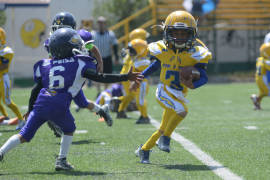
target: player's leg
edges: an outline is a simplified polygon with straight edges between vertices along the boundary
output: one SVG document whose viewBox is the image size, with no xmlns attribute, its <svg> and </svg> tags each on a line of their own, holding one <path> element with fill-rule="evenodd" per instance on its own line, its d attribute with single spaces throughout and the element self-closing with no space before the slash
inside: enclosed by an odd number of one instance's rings
<svg viewBox="0 0 270 180">
<path fill-rule="evenodd" d="M 125 112 L 126 109 L 129 104 L 133 99 L 135 94 L 130 92 L 129 89 L 129 85 L 131 84 L 127 81 L 128 82 L 122 82 L 123 87 L 124 91 L 124 96 L 122 96 L 118 99 L 120 100 L 121 100 L 121 101 L 118 108 L 117 114 L 117 118 L 128 118 Z"/>
<path fill-rule="evenodd" d="M 55 125 L 57 125 L 62 129 L 63 133 L 61 140 L 60 149 L 59 154 L 56 160 L 55 166 L 55 170 L 58 171 L 63 170 L 70 171 L 68 170 L 73 170 L 74 168 L 72 165 L 67 162 L 67 157 L 70 147 L 72 143 L 73 134 L 76 128 L 74 121 L 74 119 L 69 110 L 68 111 L 64 116 L 57 116 L 51 119 L 57 124 Z"/>
<path fill-rule="evenodd" d="M 169 121 L 171 116 L 170 115 L 172 112 L 172 110 L 165 108 L 163 112 L 163 114 L 161 124 L 159 129 L 154 132 L 151 136 L 146 142 L 145 144 L 140 146 L 135 152 L 136 155 L 140 157 L 141 163 L 150 163 L 149 159 L 150 153 L 150 151 L 154 146 L 156 142 L 160 137 L 163 134 L 168 122 Z"/>
<path fill-rule="evenodd" d="M 3 100 L 4 102 L 4 93 L 5 95 L 4 90 L 4 84 L 3 77 L 1 77 L 0 80 L 0 111 L 2 114 L 2 116 L 0 116 L 0 122 L 3 122 L 3 120 L 8 120 L 9 118 L 8 119 L 8 114 L 5 109 L 2 103 Z"/>
<path fill-rule="evenodd" d="M 18 134 L 11 136 L 0 149 L 0 162 L 3 158 L 4 154 L 5 154 L 9 151 L 14 148 L 18 145 L 25 142 L 30 142 L 30 141 L 34 136 L 39 127 L 47 120 L 43 119 L 33 111 L 29 114 L 27 121 L 27 122 L 25 125 Z"/>
<path fill-rule="evenodd" d="M 141 83 L 140 88 L 140 90 L 139 88 L 137 92 L 136 90 L 136 103 L 137 107 L 140 112 L 140 116 L 138 120 L 137 119 L 136 124 L 149 124 L 150 122 L 150 120 L 147 113 L 147 103 L 145 99 L 147 91 L 147 82 L 145 81 Z"/>
<path fill-rule="evenodd" d="M 173 111 L 170 114 L 170 119 L 168 122 L 164 131 L 164 133 L 160 138 L 158 142 L 158 146 L 160 150 L 170 153 L 170 142 L 171 138 L 170 137 L 172 133 L 180 122 L 186 117 L 188 110 L 184 102 L 183 102 L 179 100 L 172 100 L 172 101 L 174 105 Z"/>
<path fill-rule="evenodd" d="M 4 89 L 4 97 L 5 103 L 13 112 L 16 116 L 16 118 L 10 120 L 9 124 L 12 125 L 17 124 L 18 122 L 18 127 L 17 125 L 16 130 L 20 130 L 23 126 L 26 123 L 23 121 L 23 117 L 19 110 L 19 109 L 16 104 L 12 101 L 10 96 L 11 94 L 11 89 L 10 80 L 8 74 L 4 74 L 6 75 L 3 75 Z"/>
<path fill-rule="evenodd" d="M 265 77 L 263 76 L 260 76 L 256 77 L 256 83 L 259 89 L 259 95 L 254 94 L 250 95 L 252 96 L 250 97 L 252 101 L 254 106 L 254 110 L 260 110 L 261 108 L 261 99 L 262 101 L 263 97 L 268 96 L 269 90 L 268 84 L 267 82 L 266 75 Z"/>
</svg>

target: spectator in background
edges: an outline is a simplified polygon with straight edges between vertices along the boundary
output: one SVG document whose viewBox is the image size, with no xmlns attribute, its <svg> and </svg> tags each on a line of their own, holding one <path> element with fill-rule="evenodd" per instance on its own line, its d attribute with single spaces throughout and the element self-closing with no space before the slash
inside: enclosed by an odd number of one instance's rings
<svg viewBox="0 0 270 180">
<path fill-rule="evenodd" d="M 189 12 L 193 15 L 196 20 L 200 18 L 201 18 L 207 14 L 208 14 L 214 10 L 215 10 L 219 1 L 220 0 L 184 0 L 183 3 L 183 7 Z"/>
<path fill-rule="evenodd" d="M 103 72 L 106 73 L 111 73 L 113 72 L 113 68 L 112 51 L 113 49 L 115 60 L 115 64 L 118 64 L 118 59 L 119 61 L 118 54 L 118 42 L 114 33 L 114 32 L 107 29 L 107 25 L 106 23 L 107 21 L 105 17 L 101 16 L 97 19 L 98 26 L 98 30 L 96 31 L 92 31 L 92 32 L 94 43 L 98 48 L 100 51 L 103 61 Z M 101 92 L 100 85 L 98 84 L 97 86 L 98 94 Z M 106 89 L 108 88 L 108 84 L 103 85 L 105 86 L 104 89 Z"/>
</svg>

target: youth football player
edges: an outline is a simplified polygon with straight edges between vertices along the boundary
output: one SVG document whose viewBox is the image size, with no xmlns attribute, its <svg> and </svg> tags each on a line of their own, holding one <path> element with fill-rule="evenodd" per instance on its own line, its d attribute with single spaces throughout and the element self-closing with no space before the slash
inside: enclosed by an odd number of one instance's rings
<svg viewBox="0 0 270 180">
<path fill-rule="evenodd" d="M 127 116 L 125 112 L 126 109 L 130 103 L 135 97 L 137 95 L 135 95 L 136 93 L 129 91 L 130 82 L 122 82 L 124 89 L 124 96 L 120 98 L 121 102 L 118 108 L 117 114 L 117 118 L 127 118 Z M 127 52 L 128 48 L 127 48 L 123 50 L 122 51 L 123 61 L 123 65 L 120 73 L 127 73 L 133 64 L 132 60 L 129 53 Z M 144 29 L 140 28 L 136 29 L 134 29 L 129 35 L 129 40 L 131 41 L 136 39 L 140 39 L 146 41 L 146 39 L 149 35 L 148 34 Z M 141 119 L 140 117 L 139 119 Z"/>
<path fill-rule="evenodd" d="M 102 107 L 95 103 L 87 99 L 84 95 L 83 91 L 81 90 L 78 94 L 78 95 L 74 97 L 74 100 L 75 104 L 79 107 L 75 110 L 77 111 L 81 108 L 86 108 L 90 110 L 95 112 L 103 118 L 108 126 L 111 126 L 113 122 L 111 117 L 109 113 L 109 107 L 106 105 L 102 106 Z M 101 73 L 103 72 L 103 63 L 102 58 L 97 47 L 94 46 L 92 42 L 92 37 L 91 33 L 85 30 L 82 29 L 77 31 L 77 32 L 83 40 L 84 42 L 84 48 L 85 46 L 84 52 L 74 52 L 77 53 L 81 53 L 95 57 L 97 65 L 97 71 Z M 51 31 L 50 33 L 52 33 L 58 29 L 63 28 L 71 28 L 75 30 L 76 28 L 76 21 L 74 17 L 71 13 L 67 12 L 60 12 L 55 15 L 52 22 Z M 48 125 L 50 128 L 54 133 L 56 137 L 61 137 L 62 132 L 61 132 L 60 128 L 55 125 L 52 121 L 48 121 Z M 49 39 L 47 39 L 44 44 L 45 48 L 48 52 L 50 56 L 50 54 L 48 46 L 49 46 Z M 88 103 L 85 102 L 90 102 Z"/>
<path fill-rule="evenodd" d="M 13 112 L 16 116 L 16 118 L 11 119 L 7 121 L 4 121 L 6 124 L 13 125 L 17 124 L 19 125 L 16 127 L 16 131 L 17 130 L 21 129 L 24 124 L 23 118 L 21 113 L 20 113 L 19 109 L 15 103 L 11 100 L 11 88 L 10 79 L 8 74 L 10 65 L 13 58 L 14 54 L 13 50 L 8 46 L 6 44 L 6 34 L 4 30 L 5 29 L 0 28 L 0 110 L 3 116 L 0 117 L 0 122 L 4 122 L 2 121 L 6 119 L 6 120 L 10 118 L 8 118 L 8 114 L 5 109 L 1 103 L 2 100 Z"/>
<path fill-rule="evenodd" d="M 263 98 L 270 95 L 269 92 L 270 94 L 270 43 L 264 43 L 260 48 L 260 57 L 257 58 L 256 63 L 256 70 L 255 77 L 256 83 L 259 89 L 259 93 L 258 95 L 254 94 L 251 95 L 251 99 L 254 105 L 254 110 L 260 110 L 261 108 L 261 102 Z"/>
<path fill-rule="evenodd" d="M 42 124 L 49 120 L 50 120 L 59 126 L 64 133 L 61 140 L 60 151 L 55 164 L 55 170 L 72 170 L 73 166 L 68 163 L 66 159 L 72 140 L 73 134 L 76 128 L 73 117 L 70 111 L 70 105 L 73 98 L 79 93 L 86 78 L 96 81 L 106 83 L 111 83 L 130 80 L 135 81 L 141 81 L 143 76 L 138 73 L 133 73 L 131 69 L 128 74 L 106 74 L 96 73 L 96 66 L 93 62 L 93 57 L 82 55 L 74 55 L 74 49 L 83 50 L 83 41 L 77 33 L 76 31 L 70 28 L 62 28 L 55 31 L 51 36 L 49 40 L 49 49 L 52 59 L 44 59 L 37 62 L 34 66 L 34 72 L 40 72 L 38 73 L 34 73 L 35 86 L 32 90 L 29 102 L 29 108 L 30 112 L 27 116 L 27 121 L 25 125 L 19 133 L 10 137 L 0 149 L 0 161 L 2 161 L 5 154 L 10 150 L 14 148 L 21 143 L 28 142 L 32 139 L 36 132 Z"/>
<path fill-rule="evenodd" d="M 130 92 L 125 96 L 123 98 L 122 102 L 120 103 L 118 111 L 123 112 L 124 111 L 124 107 L 127 107 L 127 103 L 129 103 L 131 99 L 136 98 L 136 104 L 138 109 L 140 113 L 140 117 L 139 118 L 136 122 L 136 124 L 146 124 L 150 123 L 150 120 L 147 113 L 147 103 L 145 99 L 146 95 L 148 91 L 148 80 L 144 78 L 144 81 L 140 84 L 140 88 L 138 89 L 134 92 Z M 141 72 L 147 68 L 150 64 L 151 63 L 147 55 L 148 55 L 147 46 L 147 42 L 143 40 L 139 39 L 133 39 L 129 44 L 127 50 L 128 48 L 128 55 L 127 57 L 131 63 L 130 65 L 134 67 L 135 72 Z"/>
<path fill-rule="evenodd" d="M 188 88 L 191 89 L 195 89 L 207 83 L 208 80 L 206 72 L 206 66 L 211 58 L 211 54 L 205 46 L 196 45 L 197 29 L 197 24 L 193 16 L 189 13 L 185 11 L 175 11 L 168 15 L 163 26 L 164 34 L 163 40 L 152 43 L 148 47 L 151 57 L 155 60 L 142 74 L 146 77 L 157 69 L 161 68 L 160 77 L 160 83 L 157 88 L 156 93 L 156 97 L 158 102 L 164 110 L 163 112 L 161 124 L 158 130 L 154 132 L 148 140 L 135 151 L 136 155 L 140 157 L 140 163 L 150 163 L 149 161 L 150 149 L 152 149 L 158 140 L 158 148 L 163 151 L 170 152 L 170 136 L 179 123 L 186 117 L 188 110 L 186 103 L 188 102 L 186 98 Z M 191 74 L 185 79 L 179 75 L 182 68 L 187 66 L 194 66 L 200 73 L 200 78 L 194 81 Z M 138 84 L 132 82 L 131 89 L 137 88 Z"/>
</svg>

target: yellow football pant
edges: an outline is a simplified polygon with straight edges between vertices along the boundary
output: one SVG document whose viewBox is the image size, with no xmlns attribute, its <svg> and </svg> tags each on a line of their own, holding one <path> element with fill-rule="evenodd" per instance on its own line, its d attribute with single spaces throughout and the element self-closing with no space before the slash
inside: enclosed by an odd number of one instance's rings
<svg viewBox="0 0 270 180">
<path fill-rule="evenodd" d="M 134 92 L 130 92 L 129 89 L 130 84 L 127 80 L 127 82 L 122 82 L 122 83 L 124 90 L 124 96 L 122 96 L 118 99 L 121 100 L 121 104 L 120 102 L 118 109 L 118 112 L 124 111 L 132 100 L 134 99 L 135 95 L 135 93 Z"/>
<path fill-rule="evenodd" d="M 183 118 L 177 114 L 174 110 L 167 108 L 165 108 L 163 112 L 162 120 L 160 126 L 160 128 L 152 134 L 152 135 L 146 142 L 142 147 L 142 149 L 146 151 L 152 149 L 155 145 L 156 142 L 163 133 L 164 136 L 168 136 L 170 137 L 172 133 L 177 126 L 184 118 Z"/>
<path fill-rule="evenodd" d="M 257 100 L 261 101 L 262 98 L 269 95 L 269 90 L 267 86 L 263 76 L 256 76 L 256 83 L 259 89 L 259 96 L 258 98 L 260 98 Z"/>
<path fill-rule="evenodd" d="M 6 74 L 1 78 L 0 85 L 0 110 L 3 115 L 4 116 L 8 116 L 8 114 L 3 106 L 1 102 L 3 101 L 13 112 L 16 116 L 17 117 L 21 120 L 23 119 L 23 117 L 19 110 L 19 109 L 15 103 L 11 100 L 10 95 L 11 85 L 10 87 L 10 82 L 9 78 L 7 74 Z"/>
</svg>

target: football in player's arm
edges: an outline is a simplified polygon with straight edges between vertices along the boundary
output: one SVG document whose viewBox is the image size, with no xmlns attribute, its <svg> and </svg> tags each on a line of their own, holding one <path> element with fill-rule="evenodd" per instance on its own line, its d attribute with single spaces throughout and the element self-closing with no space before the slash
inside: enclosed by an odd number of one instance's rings
<svg viewBox="0 0 270 180">
<path fill-rule="evenodd" d="M 156 91 L 156 97 L 158 102 L 164 110 L 163 112 L 161 124 L 158 130 L 154 132 L 150 138 L 135 151 L 136 155 L 140 157 L 140 163 L 150 163 L 149 159 L 150 151 L 155 145 L 157 140 L 159 140 L 157 144 L 159 149 L 166 152 L 170 152 L 170 136 L 179 123 L 185 118 L 188 112 L 186 94 L 187 96 L 188 89 L 195 89 L 200 87 L 207 83 L 208 79 L 206 72 L 206 67 L 209 61 L 212 57 L 211 53 L 202 42 L 197 39 L 197 25 L 193 16 L 189 13 L 185 11 L 174 11 L 166 19 L 164 26 L 163 25 L 164 35 L 163 40 L 152 43 L 148 47 L 151 57 L 154 61 L 142 74 L 146 77 L 155 71 L 160 68 L 160 82 Z M 187 74 L 190 78 L 184 78 L 180 76 L 181 69 L 185 68 L 193 65 L 194 74 L 200 74 L 199 79 L 193 78 L 193 71 L 187 71 L 192 73 Z M 133 82 L 131 85 L 131 90 L 136 89 L 139 85 Z M 196 45 L 197 42 L 202 45 Z"/>
</svg>

